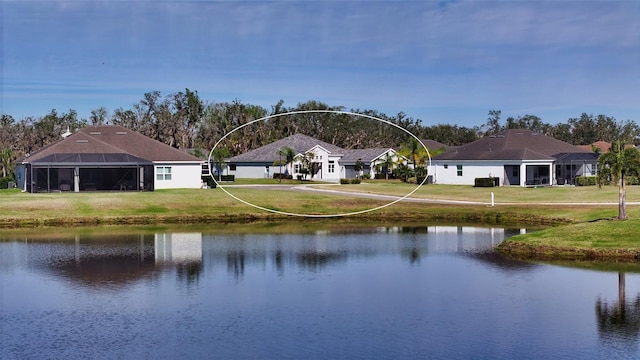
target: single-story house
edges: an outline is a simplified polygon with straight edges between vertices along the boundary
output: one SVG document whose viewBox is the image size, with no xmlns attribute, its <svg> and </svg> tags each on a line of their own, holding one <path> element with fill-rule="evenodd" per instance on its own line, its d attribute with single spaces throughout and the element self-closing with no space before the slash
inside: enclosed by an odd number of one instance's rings
<svg viewBox="0 0 640 360">
<path fill-rule="evenodd" d="M 230 158 L 226 160 L 227 173 L 238 178 L 270 178 L 276 173 L 290 175 L 294 178 L 302 174 L 303 165 L 300 158 L 306 154 L 312 153 L 312 162 L 310 178 L 315 180 L 332 181 L 338 181 L 342 178 L 353 178 L 364 174 L 375 175 L 376 165 L 383 163 L 387 155 L 397 162 L 399 155 L 391 148 L 383 148 L 348 150 L 339 147 L 302 134 L 296 134 L 264 146 Z M 291 164 L 275 165 L 284 160 L 279 154 L 280 150 L 285 147 L 293 149 L 297 157 Z M 357 161 L 362 161 L 363 168 L 359 173 L 355 169 Z"/>
<path fill-rule="evenodd" d="M 177 149 L 121 126 L 111 125 L 81 127 L 76 133 L 67 133 L 58 141 L 28 155 L 17 163 L 16 178 L 18 186 L 26 192 L 79 191 L 141 190 L 152 191 L 156 189 L 181 188 L 201 188 L 204 161 L 193 156 L 184 151 Z"/>
<path fill-rule="evenodd" d="M 509 129 L 452 149 L 433 157 L 429 173 L 434 183 L 447 184 L 474 185 L 476 178 L 484 178 L 491 177 L 498 178 L 499 185 L 515 185 L 519 186 L 536 185 L 550 185 L 570 183 L 578 176 L 591 176 L 596 174 L 598 154 L 533 131 L 520 129 Z"/>
</svg>

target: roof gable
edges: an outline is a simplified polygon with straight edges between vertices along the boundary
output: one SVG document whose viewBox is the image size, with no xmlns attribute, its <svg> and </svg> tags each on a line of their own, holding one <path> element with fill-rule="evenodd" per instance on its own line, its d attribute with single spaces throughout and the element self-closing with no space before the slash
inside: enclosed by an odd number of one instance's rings
<svg viewBox="0 0 640 360">
<path fill-rule="evenodd" d="M 314 152 L 314 153 L 318 150 L 319 150 L 324 153 L 326 153 L 332 155 L 338 155 L 338 156 L 342 155 L 341 153 L 345 151 L 341 149 L 338 149 L 341 151 L 337 152 L 333 152 L 329 151 L 322 146 L 320 145 L 315 145 L 310 149 L 305 152 Z M 303 153 L 298 153 L 301 154 Z"/>
</svg>

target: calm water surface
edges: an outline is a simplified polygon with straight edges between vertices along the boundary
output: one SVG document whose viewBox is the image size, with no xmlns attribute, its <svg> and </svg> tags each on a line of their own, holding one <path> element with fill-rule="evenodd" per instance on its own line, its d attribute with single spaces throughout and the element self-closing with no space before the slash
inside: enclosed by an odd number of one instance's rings
<svg viewBox="0 0 640 360">
<path fill-rule="evenodd" d="M 490 249 L 519 230 L 433 226 L 318 231 L 299 234 L 216 234 L 215 230 L 200 232 L 137 233 L 98 235 L 48 236 L 25 234 L 6 236 L 0 243 L 0 359 L 78 358 L 167 359 L 183 358 L 372 359 L 406 358 L 451 359 L 558 359 L 639 358 L 640 306 L 638 275 L 533 264 L 506 259 Z"/>
</svg>

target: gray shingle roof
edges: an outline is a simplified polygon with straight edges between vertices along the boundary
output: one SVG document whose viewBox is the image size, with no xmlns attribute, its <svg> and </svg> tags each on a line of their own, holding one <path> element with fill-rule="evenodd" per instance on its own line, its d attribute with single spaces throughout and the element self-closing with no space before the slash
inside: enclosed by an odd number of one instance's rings
<svg viewBox="0 0 640 360">
<path fill-rule="evenodd" d="M 450 146 L 434 140 L 427 139 L 423 139 L 422 142 L 427 148 L 428 149 L 432 151 L 437 150 L 443 148 L 447 150 L 452 147 Z"/>
<path fill-rule="evenodd" d="M 322 147 L 333 154 L 343 154 L 346 150 L 339 147 L 313 138 L 302 134 L 296 134 L 261 147 L 228 159 L 229 162 L 266 162 L 271 163 L 279 158 L 278 151 L 285 146 L 292 148 L 296 154 L 304 153 L 317 145 Z"/>
<path fill-rule="evenodd" d="M 344 155 L 341 160 L 341 163 L 347 164 L 354 163 L 359 159 L 365 162 L 370 162 L 375 159 L 392 149 L 390 148 L 372 148 L 368 149 L 360 149 L 344 150 Z"/>
<path fill-rule="evenodd" d="M 434 160 L 553 160 L 555 154 L 568 153 L 582 153 L 587 152 L 581 148 L 545 135 L 528 130 L 518 129 L 510 129 L 449 150 L 434 157 Z"/>
</svg>

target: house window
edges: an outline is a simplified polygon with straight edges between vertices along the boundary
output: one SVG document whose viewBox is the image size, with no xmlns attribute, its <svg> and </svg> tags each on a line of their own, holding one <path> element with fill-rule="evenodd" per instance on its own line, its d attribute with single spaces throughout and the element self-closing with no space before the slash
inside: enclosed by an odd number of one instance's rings
<svg viewBox="0 0 640 360">
<path fill-rule="evenodd" d="M 229 164 L 229 170 L 232 171 L 236 171 L 237 165 L 235 164 Z"/>
<path fill-rule="evenodd" d="M 444 167 L 444 169 L 448 169 L 448 164 L 445 164 Z"/>
<path fill-rule="evenodd" d="M 159 166 L 157 167 L 156 168 L 156 179 L 161 181 L 164 180 L 170 181 L 172 178 L 172 168 L 169 166 Z"/>
<path fill-rule="evenodd" d="M 463 176 L 463 166 L 461 165 L 456 165 L 457 171 L 457 176 Z"/>
<path fill-rule="evenodd" d="M 328 172 L 330 173 L 334 173 L 335 171 L 335 162 L 333 161 L 329 161 L 328 168 Z"/>
<path fill-rule="evenodd" d="M 294 164 L 294 173 L 300 173 L 301 168 L 301 164 Z"/>
</svg>

